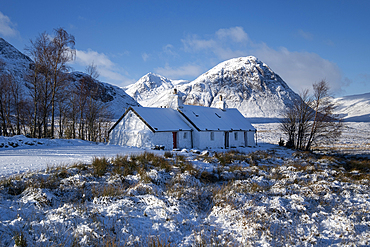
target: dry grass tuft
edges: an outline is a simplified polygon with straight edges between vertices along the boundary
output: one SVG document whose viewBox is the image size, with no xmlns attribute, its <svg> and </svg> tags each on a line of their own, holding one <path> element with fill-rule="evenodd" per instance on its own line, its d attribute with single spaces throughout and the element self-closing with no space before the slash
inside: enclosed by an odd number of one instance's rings
<svg viewBox="0 0 370 247">
<path fill-rule="evenodd" d="M 94 168 L 93 173 L 94 175 L 100 177 L 104 175 L 106 173 L 109 163 L 108 159 L 104 157 L 102 158 L 94 157 L 92 162 L 93 170 Z"/>
</svg>

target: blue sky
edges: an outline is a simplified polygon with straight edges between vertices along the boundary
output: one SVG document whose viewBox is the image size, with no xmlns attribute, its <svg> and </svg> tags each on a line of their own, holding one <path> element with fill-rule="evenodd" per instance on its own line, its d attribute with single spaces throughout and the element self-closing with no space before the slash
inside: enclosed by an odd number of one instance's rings
<svg viewBox="0 0 370 247">
<path fill-rule="evenodd" d="M 35 39 L 42 31 L 52 34 L 54 28 L 63 27 L 76 38 L 77 59 L 71 64 L 74 69 L 84 71 L 85 67 L 93 61 L 97 65 L 101 80 L 120 86 L 125 86 L 135 82 L 148 72 L 154 72 L 172 79 L 183 79 L 192 80 L 219 63 L 234 57 L 254 55 L 269 66 L 277 73 L 297 92 L 305 88 L 310 88 L 312 83 L 325 79 L 329 82 L 336 96 L 370 92 L 370 1 L 364 0 L 277 1 L 236 1 L 232 0 L 224 1 L 174 1 L 143 1 L 139 0 L 111 1 L 82 0 L 72 1 L 22 1 L 2 1 L 0 8 L 0 36 L 23 52 L 30 39 Z"/>
</svg>

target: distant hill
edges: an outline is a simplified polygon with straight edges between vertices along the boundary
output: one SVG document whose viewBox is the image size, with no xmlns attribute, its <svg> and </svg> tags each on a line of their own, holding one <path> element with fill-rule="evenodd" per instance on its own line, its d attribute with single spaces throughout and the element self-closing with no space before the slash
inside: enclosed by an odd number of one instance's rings
<svg viewBox="0 0 370 247">
<path fill-rule="evenodd" d="M 152 73 L 148 73 L 138 80 L 137 82 L 126 87 L 126 93 L 130 95 L 134 99 L 143 106 L 148 106 L 159 107 L 166 104 L 168 101 L 168 95 L 172 92 L 175 87 L 178 87 L 183 84 L 189 82 L 185 80 L 172 80 L 162 76 Z"/>
<path fill-rule="evenodd" d="M 142 105 L 158 107 L 164 105 L 168 102 L 170 93 L 176 88 L 186 104 L 205 105 L 203 106 L 214 107 L 222 94 L 228 108 L 237 108 L 245 116 L 249 118 L 265 119 L 280 118 L 282 113 L 285 109 L 293 104 L 299 97 L 284 81 L 265 64 L 253 56 L 231 59 L 221 63 L 200 76 L 191 82 L 183 81 L 174 81 L 159 75 L 152 74 L 148 74 L 143 77 L 134 84 L 129 86 L 126 91 L 130 95 Z"/>
<path fill-rule="evenodd" d="M 352 122 L 370 122 L 370 93 L 364 93 L 366 94 L 351 95 L 337 98 L 333 99 L 337 106 L 336 113 L 340 115 L 345 121 Z"/>
<path fill-rule="evenodd" d="M 24 80 L 24 76 L 29 69 L 33 61 L 27 56 L 18 50 L 2 38 L 0 38 L 0 59 L 5 63 L 5 67 L 4 71 L 0 71 L 0 73 L 8 73 L 12 74 L 15 78 L 23 83 L 24 87 L 23 91 L 27 94 L 28 90 L 27 84 Z M 128 108 L 130 106 L 136 106 L 140 105 L 121 88 L 107 83 L 102 82 L 98 80 L 94 80 L 94 82 L 99 88 L 99 95 L 96 99 L 107 105 L 108 109 L 110 109 L 114 114 L 114 118 L 119 118 L 123 114 L 124 108 Z M 70 80 L 71 86 L 79 80 L 85 73 L 75 71 L 70 73 Z"/>
</svg>

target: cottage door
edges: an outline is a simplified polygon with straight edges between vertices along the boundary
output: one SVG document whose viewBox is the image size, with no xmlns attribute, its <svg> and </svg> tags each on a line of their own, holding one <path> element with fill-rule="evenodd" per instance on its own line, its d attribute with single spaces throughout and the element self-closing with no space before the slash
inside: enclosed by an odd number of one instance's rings
<svg viewBox="0 0 370 247">
<path fill-rule="evenodd" d="M 248 134 L 247 133 L 249 132 L 245 131 L 244 130 L 244 135 L 245 147 L 249 146 L 248 145 Z"/>
<path fill-rule="evenodd" d="M 229 132 L 225 132 L 225 149 L 229 148 Z"/>
<path fill-rule="evenodd" d="M 177 147 L 177 132 L 172 132 L 173 136 L 173 149 L 176 149 Z"/>
</svg>

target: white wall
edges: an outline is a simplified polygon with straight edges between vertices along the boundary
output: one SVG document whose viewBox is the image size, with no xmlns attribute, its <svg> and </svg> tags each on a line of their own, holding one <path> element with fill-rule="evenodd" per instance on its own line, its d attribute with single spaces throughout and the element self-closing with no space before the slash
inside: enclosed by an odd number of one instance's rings
<svg viewBox="0 0 370 247">
<path fill-rule="evenodd" d="M 109 143 L 115 145 L 143 147 L 153 147 L 153 141 L 154 133 L 133 113 L 129 112 L 116 126 L 110 133 L 110 138 Z"/>
<path fill-rule="evenodd" d="M 192 148 L 191 137 L 191 131 L 179 131 L 177 134 L 177 138 L 178 144 L 177 142 L 178 148 L 188 148 L 186 149 Z M 186 136 L 183 135 L 186 133 Z"/>
<path fill-rule="evenodd" d="M 193 133 L 193 138 L 194 148 L 203 149 L 221 148 L 225 148 L 225 131 L 214 131 L 214 140 L 212 141 L 210 137 L 210 131 L 205 131 L 201 132 L 195 131 Z M 244 136 L 244 131 L 233 131 L 229 133 L 229 148 L 234 147 L 245 147 L 245 145 L 250 146 L 255 146 L 254 131 L 250 131 L 246 132 L 247 143 Z M 237 139 L 235 139 L 235 132 L 238 134 Z"/>
<path fill-rule="evenodd" d="M 254 146 L 256 145 L 255 140 L 255 131 L 247 131 L 246 133 L 245 131 L 246 139 L 246 146 Z"/>
<path fill-rule="evenodd" d="M 164 146 L 168 150 L 173 150 L 173 136 L 172 132 L 157 132 L 153 133 L 145 123 L 133 113 L 129 112 L 116 126 L 110 133 L 110 138 L 109 143 L 116 145 L 129 146 L 144 147 L 151 148 L 157 145 Z M 177 148 L 191 148 L 191 131 L 177 131 Z M 184 132 L 186 132 L 186 138 L 184 138 Z"/>
<path fill-rule="evenodd" d="M 166 150 L 172 150 L 173 148 L 173 139 L 172 132 L 156 132 L 155 134 L 154 132 L 153 144 L 154 144 L 153 146 L 157 145 L 164 146 Z"/>
<path fill-rule="evenodd" d="M 245 146 L 244 131 L 233 131 L 229 133 L 229 141 L 230 147 L 238 147 L 242 146 L 243 147 Z M 237 136 L 237 139 L 235 139 L 235 132 Z"/>
<path fill-rule="evenodd" d="M 224 132 L 218 131 L 213 131 L 214 135 L 214 139 L 212 141 L 211 138 L 211 131 L 203 131 L 201 132 L 195 131 L 193 132 L 194 142 L 194 148 L 203 149 L 222 148 L 224 148 Z"/>
</svg>

